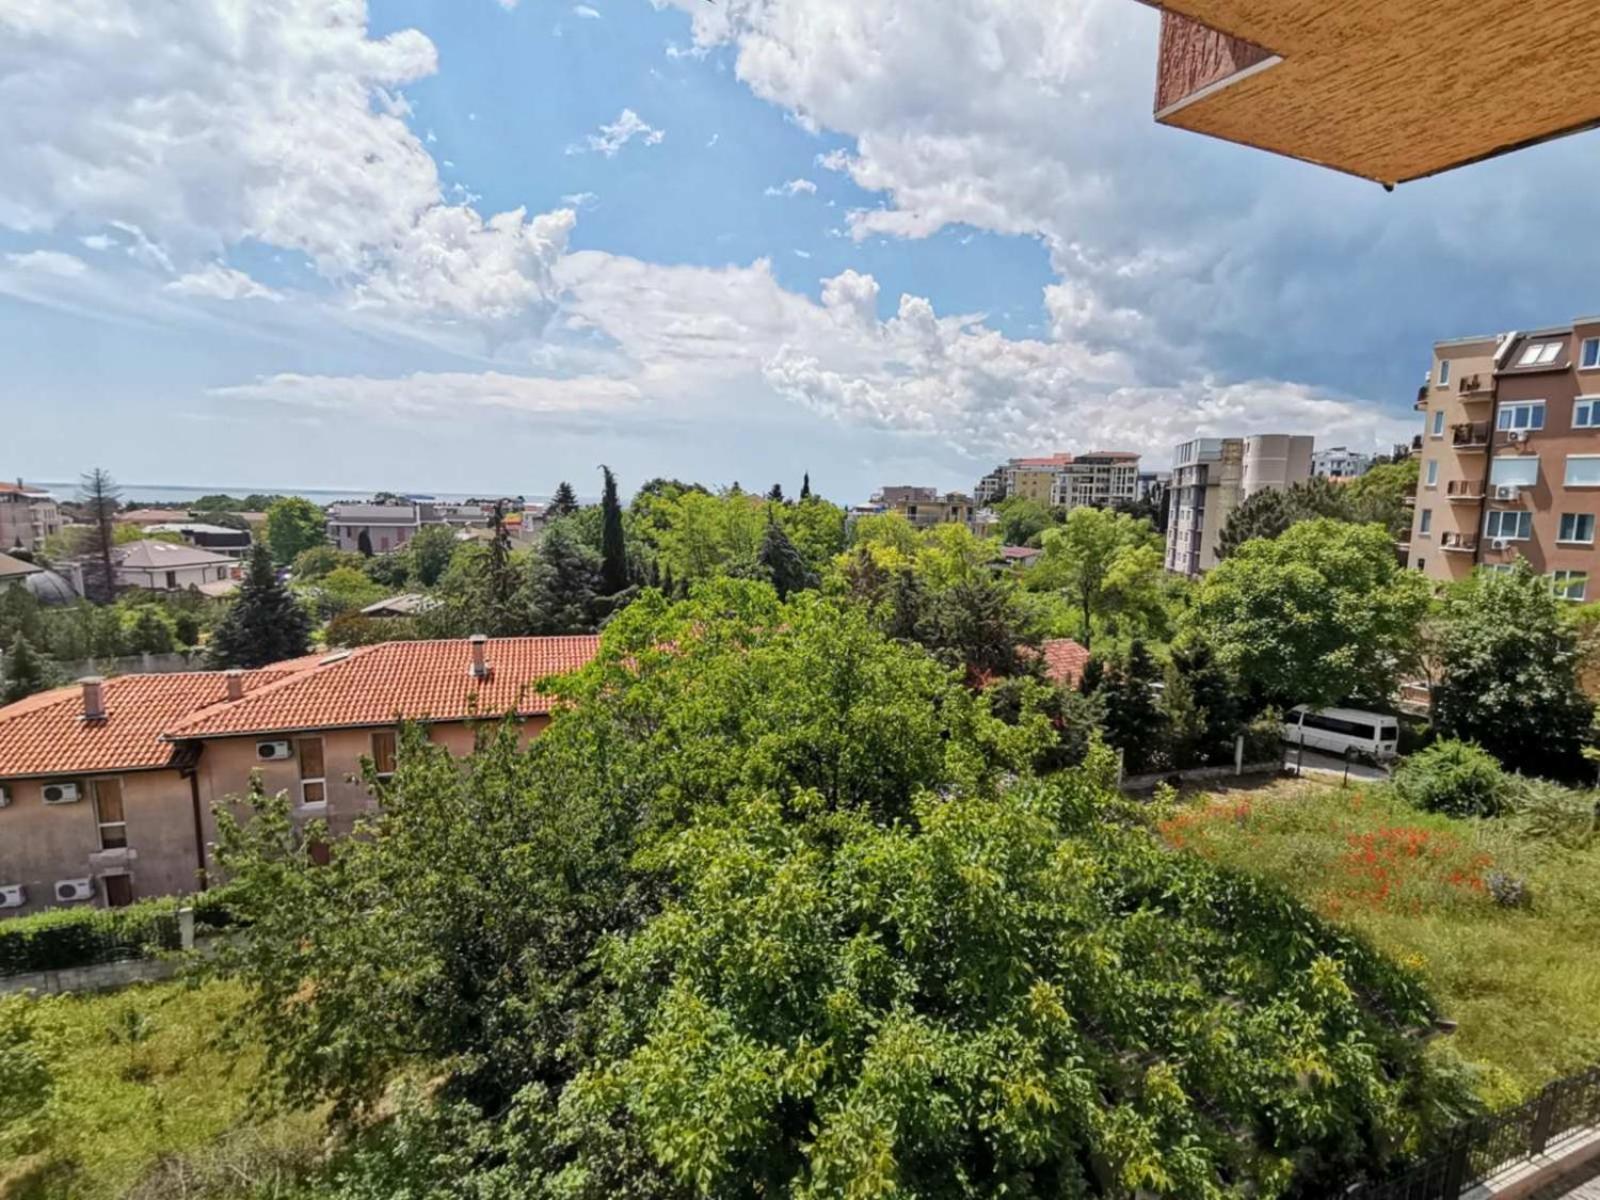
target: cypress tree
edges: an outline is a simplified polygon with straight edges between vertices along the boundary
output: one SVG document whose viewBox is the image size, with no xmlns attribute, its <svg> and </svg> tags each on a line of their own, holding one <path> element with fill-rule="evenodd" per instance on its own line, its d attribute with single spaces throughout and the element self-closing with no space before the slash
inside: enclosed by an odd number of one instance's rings
<svg viewBox="0 0 1600 1200">
<path fill-rule="evenodd" d="M 208 649 L 212 665 L 219 668 L 254 668 L 307 653 L 309 648 L 310 618 L 275 573 L 267 543 L 258 541 L 252 549 L 248 572 L 235 599 L 214 632 Z"/>
<path fill-rule="evenodd" d="M 483 628 L 475 630 L 493 636 L 518 636 L 526 631 L 525 615 L 518 604 L 521 583 L 511 560 L 512 551 L 509 530 L 504 521 L 504 504 L 496 502 L 491 518 L 492 540 L 489 545 L 481 586 L 479 616 Z"/>
<path fill-rule="evenodd" d="M 14 640 L 4 662 L 3 687 L 0 687 L 0 704 L 11 704 L 45 689 L 49 684 L 48 672 L 44 663 L 29 641 L 19 633 Z"/>
<path fill-rule="evenodd" d="M 809 500 L 812 496 L 809 480 L 809 474 L 808 472 L 803 475 L 803 482 L 799 497 L 801 501 Z"/>
<path fill-rule="evenodd" d="M 368 530 L 362 529 L 358 537 L 358 550 L 360 554 L 368 558 L 372 558 L 374 551 L 369 532 Z"/>
<path fill-rule="evenodd" d="M 602 466 L 603 476 L 602 513 L 601 581 L 604 595 L 613 595 L 626 589 L 630 583 L 621 507 L 619 502 L 615 477 L 609 467 Z"/>
</svg>

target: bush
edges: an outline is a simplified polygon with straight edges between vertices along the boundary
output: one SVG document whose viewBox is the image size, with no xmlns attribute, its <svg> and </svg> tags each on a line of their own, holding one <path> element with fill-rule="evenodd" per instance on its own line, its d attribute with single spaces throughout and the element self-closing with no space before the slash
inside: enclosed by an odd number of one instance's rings
<svg viewBox="0 0 1600 1200">
<path fill-rule="evenodd" d="M 1406 802 L 1420 809 L 1461 817 L 1492 817 L 1500 814 L 1510 806 L 1515 794 L 1515 783 L 1494 757 L 1474 743 L 1446 739 L 1439 741 L 1403 761 L 1393 777 L 1396 788 Z"/>
<path fill-rule="evenodd" d="M 1496 904 L 1503 908 L 1522 908 L 1531 905 L 1531 894 L 1525 879 L 1510 872 L 1496 870 L 1488 873 L 1485 879 L 1485 885 Z"/>
<path fill-rule="evenodd" d="M 188 897 L 153 899 L 118 909 L 76 908 L 53 910 L 0 922 L 0 975 L 75 968 L 131 958 L 151 957 L 160 952 L 179 948 L 177 911 L 181 904 L 194 908 L 196 931 L 223 929 L 234 924 L 225 889 Z"/>
</svg>

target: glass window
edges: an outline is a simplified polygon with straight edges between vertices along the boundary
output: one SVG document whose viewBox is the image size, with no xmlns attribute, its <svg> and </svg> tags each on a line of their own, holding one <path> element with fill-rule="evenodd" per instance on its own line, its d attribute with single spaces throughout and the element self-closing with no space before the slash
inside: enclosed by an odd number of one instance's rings
<svg viewBox="0 0 1600 1200">
<path fill-rule="evenodd" d="M 1486 517 L 1486 535 L 1492 539 L 1527 540 L 1531 535 L 1531 525 L 1532 513 L 1525 511 L 1501 510 L 1491 510 Z"/>
<path fill-rule="evenodd" d="M 1549 365 L 1554 362 L 1560 353 L 1562 345 L 1561 341 L 1543 341 L 1529 344 L 1519 360 L 1517 366 Z"/>
<path fill-rule="evenodd" d="M 1438 410 L 1433 414 L 1432 433 L 1433 437 L 1442 437 L 1444 428 L 1445 414 L 1444 410 Z"/>
<path fill-rule="evenodd" d="M 1600 338 L 1587 338 L 1582 342 L 1580 364 L 1582 369 L 1594 369 L 1600 366 Z"/>
<path fill-rule="evenodd" d="M 301 803 L 306 806 L 326 803 L 325 777 L 323 743 L 321 738 L 302 738 L 297 741 L 297 747 L 301 788 Z"/>
<path fill-rule="evenodd" d="M 1600 456 L 1570 456 L 1566 459 L 1565 484 L 1570 487 L 1585 487 L 1600 486 Z"/>
<path fill-rule="evenodd" d="M 1600 427 L 1600 397 L 1580 397 L 1574 405 L 1572 426 L 1576 429 L 1584 429 Z"/>
<path fill-rule="evenodd" d="M 121 780 L 114 778 L 94 780 L 93 787 L 101 848 L 106 850 L 126 847 L 128 843 Z"/>
<path fill-rule="evenodd" d="M 1438 472 L 1439 465 L 1437 460 L 1429 460 L 1426 466 L 1426 480 L 1427 486 L 1432 487 L 1437 486 Z"/>
<path fill-rule="evenodd" d="M 1419 529 L 1420 536 L 1429 536 L 1431 532 L 1432 510 L 1428 509 L 1421 510 Z"/>
<path fill-rule="evenodd" d="M 1536 456 L 1507 456 L 1495 458 L 1491 465 L 1490 484 L 1497 486 L 1514 486 L 1531 487 L 1537 484 L 1538 479 L 1539 461 Z M 1600 457 L 1595 462 L 1600 466 Z"/>
<path fill-rule="evenodd" d="M 1552 587 L 1557 598 L 1572 601 L 1583 601 L 1586 593 L 1588 572 L 1579 570 L 1560 570 L 1552 572 Z"/>
<path fill-rule="evenodd" d="M 1594 539 L 1595 515 L 1589 514 L 1566 513 L 1561 515 L 1558 537 L 1559 542 L 1592 543 Z"/>
<path fill-rule="evenodd" d="M 1544 412 L 1545 406 L 1543 401 L 1535 401 L 1502 407 L 1499 413 L 1498 428 L 1503 431 L 1512 430 L 1538 430 L 1544 428 Z"/>
<path fill-rule="evenodd" d="M 1445 386 L 1449 384 L 1451 371 L 1451 360 L 1441 360 L 1439 365 L 1438 376 L 1438 386 Z"/>
<path fill-rule="evenodd" d="M 373 731 L 372 738 L 372 756 L 376 772 L 381 777 L 386 778 L 394 773 L 396 758 L 396 734 L 391 730 Z"/>
<path fill-rule="evenodd" d="M 1415 566 L 1418 571 L 1422 571 L 1425 570 L 1425 559 L 1421 558 L 1417 558 L 1415 561 Z"/>
</svg>

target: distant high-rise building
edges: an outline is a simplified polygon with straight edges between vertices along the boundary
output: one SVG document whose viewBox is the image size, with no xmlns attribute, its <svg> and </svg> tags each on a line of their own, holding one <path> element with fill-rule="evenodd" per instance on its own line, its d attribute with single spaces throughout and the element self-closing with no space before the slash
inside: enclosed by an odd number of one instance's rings
<svg viewBox="0 0 1600 1200">
<path fill-rule="evenodd" d="M 975 491 L 975 499 L 981 504 L 992 504 L 1003 498 L 1023 498 L 1054 507 L 1110 507 L 1118 503 L 1131 503 L 1138 497 L 1139 457 L 1136 453 L 1116 451 L 1095 451 L 1077 455 L 1061 452 L 1049 456 L 1014 458 L 996 468 L 980 480 Z"/>
<path fill-rule="evenodd" d="M 1194 578 L 1216 564 L 1220 534 L 1235 507 L 1250 496 L 1265 490 L 1286 488 L 1310 478 L 1314 439 L 1308 436 L 1269 434 L 1244 437 L 1194 439 L 1175 448 L 1166 554 L 1167 570 Z"/>
<path fill-rule="evenodd" d="M 1343 447 L 1315 451 L 1312 457 L 1312 475 L 1333 479 L 1348 479 L 1362 476 L 1372 465 L 1374 457 Z"/>
</svg>

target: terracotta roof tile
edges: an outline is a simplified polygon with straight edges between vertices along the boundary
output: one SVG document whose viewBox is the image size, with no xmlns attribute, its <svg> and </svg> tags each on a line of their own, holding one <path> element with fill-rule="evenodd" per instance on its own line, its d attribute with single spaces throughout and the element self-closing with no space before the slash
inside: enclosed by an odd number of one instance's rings
<svg viewBox="0 0 1600 1200">
<path fill-rule="evenodd" d="M 485 648 L 490 677 L 478 680 L 470 674 L 471 650 L 467 639 L 386 643 L 327 656 L 314 667 L 265 686 L 235 702 L 214 706 L 185 719 L 171 722 L 165 732 L 169 740 L 387 724 L 399 717 L 448 721 L 515 712 L 522 716 L 548 713 L 553 699 L 529 690 L 540 679 L 578 669 L 593 659 L 600 639 L 591 636 L 491 639 Z"/>
<path fill-rule="evenodd" d="M 1046 677 L 1056 684 L 1062 686 L 1076 686 L 1081 678 L 1090 655 L 1087 649 L 1072 639 L 1048 639 L 1043 642 L 1041 648 L 1043 654 Z"/>
</svg>

